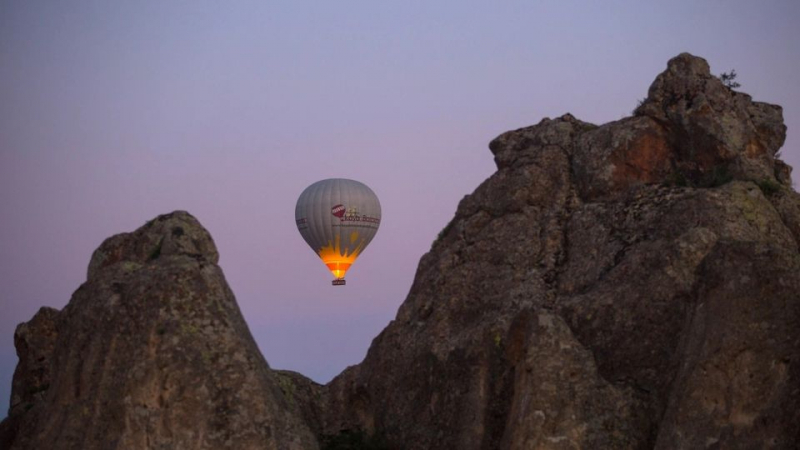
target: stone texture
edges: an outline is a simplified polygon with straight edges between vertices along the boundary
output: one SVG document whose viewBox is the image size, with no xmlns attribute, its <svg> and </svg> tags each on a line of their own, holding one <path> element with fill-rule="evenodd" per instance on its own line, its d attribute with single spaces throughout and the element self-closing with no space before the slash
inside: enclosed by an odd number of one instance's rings
<svg viewBox="0 0 800 450">
<path fill-rule="evenodd" d="M 326 403 L 325 396 L 327 395 L 327 391 L 324 386 L 319 384 L 297 372 L 285 370 L 277 370 L 272 373 L 274 373 L 279 386 L 293 414 L 303 418 L 304 422 L 317 437 L 323 435 L 323 413 L 319 406 Z"/>
<path fill-rule="evenodd" d="M 0 444 L 16 449 L 38 448 L 56 441 L 54 448 L 316 448 L 323 437 L 346 431 L 381 436 L 395 449 L 488 450 L 498 449 L 797 448 L 800 442 L 800 196 L 790 188 L 790 168 L 774 156 L 786 138 L 781 109 L 729 89 L 716 79 L 703 59 L 683 53 L 671 60 L 633 116 L 598 127 L 567 115 L 502 134 L 489 144 L 499 170 L 460 202 L 455 216 L 420 261 L 411 291 L 392 322 L 374 339 L 365 359 L 323 387 L 292 371 L 271 371 L 260 356 L 217 264 L 217 252 L 209 235 L 186 212 L 161 216 L 133 233 L 111 237 L 93 254 L 88 279 L 63 311 L 44 310 L 17 331 L 20 366 L 15 376 L 11 415 L 0 426 Z"/>
<path fill-rule="evenodd" d="M 800 411 L 798 407 L 800 380 L 797 359 L 799 346 L 800 310 L 797 293 L 800 288 L 800 261 L 796 249 L 788 249 L 769 243 L 738 241 L 726 241 L 718 244 L 704 260 L 700 269 L 703 276 L 697 287 L 697 300 L 685 321 L 685 328 L 678 353 L 681 357 L 659 429 L 656 449 L 711 447 L 728 448 L 796 448 L 800 440 Z"/>
<path fill-rule="evenodd" d="M 42 307 L 29 322 L 20 324 L 17 328 L 14 335 L 14 342 L 19 361 L 13 376 L 10 404 L 7 418 L 0 423 L 0 449 L 6 449 L 11 447 L 20 425 L 27 416 L 27 412 L 42 403 L 50 386 L 52 376 L 50 366 L 53 356 L 53 351 L 58 334 L 56 326 L 58 311 L 52 308 Z"/>
<path fill-rule="evenodd" d="M 675 157 L 673 162 L 675 170 L 696 183 L 713 183 L 714 171 L 723 170 L 737 178 L 757 180 L 775 178 L 774 156 L 785 141 L 786 129 L 782 119 L 782 107 L 753 101 L 749 95 L 729 89 L 716 77 L 711 75 L 708 63 L 703 59 L 684 53 L 669 61 L 667 70 L 658 76 L 649 89 L 648 96 L 635 112 L 636 116 L 651 117 L 670 130 L 669 134 Z"/>
<path fill-rule="evenodd" d="M 53 351 L 58 333 L 56 327 L 58 310 L 43 306 L 29 322 L 20 324 L 15 331 L 14 340 L 19 361 L 14 374 L 12 386 L 11 403 L 8 416 L 16 416 L 26 411 L 42 400 L 51 383 L 51 374 L 49 364 L 53 356 Z"/>
<path fill-rule="evenodd" d="M 49 373 L 49 385 L 29 410 L 23 413 L 14 430 L 3 430 L 11 449 L 213 449 L 317 449 L 316 439 L 280 388 L 280 381 L 260 354 L 217 263 L 218 256 L 213 241 L 204 228 L 189 213 L 177 212 L 157 217 L 138 230 L 108 238 L 93 255 L 87 281 L 74 294 L 68 305 L 57 315 L 46 310 L 18 328 L 18 339 L 42 345 L 36 352 L 53 354 L 42 373 Z M 14 388 L 40 383 L 22 369 L 15 374 Z M 43 313 L 55 317 L 57 336 L 41 325 Z M 35 338 L 24 337 L 44 328 L 45 335 Z"/>
<path fill-rule="evenodd" d="M 357 428 L 384 435 L 399 449 L 645 448 L 797 448 L 800 417 L 800 320 L 798 232 L 800 202 L 787 184 L 788 168 L 774 157 L 786 137 L 780 107 L 752 102 L 749 96 L 729 90 L 711 75 L 705 60 L 684 53 L 670 61 L 633 117 L 596 127 L 568 115 L 500 135 L 490 146 L 499 170 L 460 203 L 455 217 L 421 261 L 411 290 L 393 322 L 375 339 L 364 361 L 331 381 L 323 407 L 325 433 Z"/>
</svg>

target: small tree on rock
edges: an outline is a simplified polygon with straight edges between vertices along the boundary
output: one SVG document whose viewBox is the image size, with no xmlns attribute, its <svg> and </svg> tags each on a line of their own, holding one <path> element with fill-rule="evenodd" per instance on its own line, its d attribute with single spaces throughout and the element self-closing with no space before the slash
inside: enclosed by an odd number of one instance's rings
<svg viewBox="0 0 800 450">
<path fill-rule="evenodd" d="M 721 81 L 722 81 L 725 86 L 731 89 L 735 89 L 741 87 L 741 84 L 735 81 L 737 74 L 734 68 L 729 72 L 724 72 L 718 76 Z"/>
</svg>

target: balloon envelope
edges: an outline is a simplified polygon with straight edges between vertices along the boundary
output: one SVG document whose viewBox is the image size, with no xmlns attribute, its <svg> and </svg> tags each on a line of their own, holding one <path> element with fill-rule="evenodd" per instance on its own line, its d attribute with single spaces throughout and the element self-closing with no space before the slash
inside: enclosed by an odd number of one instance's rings
<svg viewBox="0 0 800 450">
<path fill-rule="evenodd" d="M 295 213 L 297 227 L 302 237 L 328 268 L 337 280 L 343 279 L 347 271 L 376 234 L 381 218 L 381 208 L 377 197 L 371 189 L 361 182 L 347 179 L 325 179 L 312 184 L 303 191 L 297 201 Z"/>
</svg>

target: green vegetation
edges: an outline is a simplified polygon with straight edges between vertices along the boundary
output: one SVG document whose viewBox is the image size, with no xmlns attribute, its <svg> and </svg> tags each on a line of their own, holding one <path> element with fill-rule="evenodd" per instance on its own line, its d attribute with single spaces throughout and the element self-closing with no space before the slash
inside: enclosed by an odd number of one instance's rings
<svg viewBox="0 0 800 450">
<path fill-rule="evenodd" d="M 286 399 L 293 408 L 296 404 L 295 398 L 296 392 L 296 387 L 293 381 L 290 377 L 280 374 L 276 374 L 279 386 L 283 393 Z"/>
<path fill-rule="evenodd" d="M 688 176 L 678 169 L 674 169 L 665 179 L 663 184 L 667 186 L 703 188 L 712 188 L 722 186 L 734 180 L 726 164 L 717 166 L 709 173 L 704 174 L 700 173 L 690 174 Z"/>
<path fill-rule="evenodd" d="M 131 261 L 124 261 L 120 263 L 122 269 L 127 272 L 132 272 L 138 270 L 141 266 L 141 264 Z"/>
<path fill-rule="evenodd" d="M 344 430 L 335 435 L 323 436 L 321 450 L 391 450 L 384 438 L 378 435 L 367 435 L 363 430 Z"/>
<path fill-rule="evenodd" d="M 196 335 L 199 331 L 199 330 L 195 324 L 191 323 L 182 322 L 180 325 L 180 330 L 181 335 L 188 336 L 192 336 Z"/>
<path fill-rule="evenodd" d="M 756 183 L 762 192 L 765 196 L 770 196 L 780 191 L 781 187 L 778 183 L 770 179 L 766 178 L 761 180 L 756 182 Z"/>
<path fill-rule="evenodd" d="M 647 98 L 642 98 L 637 101 L 637 105 L 636 106 L 631 112 L 632 115 L 635 115 L 637 110 L 645 103 L 646 99 Z"/>
<path fill-rule="evenodd" d="M 729 172 L 727 166 L 715 166 L 712 172 L 710 179 L 708 183 L 708 187 L 716 187 L 721 186 L 728 183 L 733 180 L 733 176 Z"/>
<path fill-rule="evenodd" d="M 159 241 L 155 248 L 152 250 L 148 258 L 148 261 L 152 261 L 156 259 L 160 256 L 162 248 L 164 238 L 162 237 Z"/>
<path fill-rule="evenodd" d="M 690 186 L 686 178 L 683 173 L 676 169 L 671 172 L 665 180 L 665 184 L 669 186 L 686 187 Z"/>
</svg>

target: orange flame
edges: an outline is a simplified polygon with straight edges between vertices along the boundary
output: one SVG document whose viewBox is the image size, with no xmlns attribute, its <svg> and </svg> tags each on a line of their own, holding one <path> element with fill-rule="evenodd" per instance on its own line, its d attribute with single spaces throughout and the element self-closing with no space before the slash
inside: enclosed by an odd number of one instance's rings
<svg viewBox="0 0 800 450">
<path fill-rule="evenodd" d="M 350 267 L 355 261 L 365 245 L 363 241 L 354 247 L 352 246 L 358 238 L 358 232 L 353 232 L 350 236 L 350 245 L 345 248 L 341 248 L 341 240 L 338 234 L 335 237 L 335 244 L 328 240 L 328 245 L 322 248 L 318 251 L 318 255 L 334 276 L 337 279 L 342 279 Z"/>
</svg>

